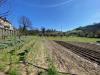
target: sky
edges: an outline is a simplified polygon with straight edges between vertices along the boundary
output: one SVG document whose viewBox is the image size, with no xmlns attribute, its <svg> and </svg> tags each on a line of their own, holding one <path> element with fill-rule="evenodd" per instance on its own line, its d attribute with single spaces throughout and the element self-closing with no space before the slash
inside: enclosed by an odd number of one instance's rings
<svg viewBox="0 0 100 75">
<path fill-rule="evenodd" d="M 27 16 L 32 22 L 33 27 L 35 28 L 39 28 L 43 27 L 48 28 L 52 28 L 57 30 L 61 30 L 61 26 L 62 28 L 62 30 L 65 31 L 71 30 L 78 27 L 100 22 L 100 0 L 10 0 L 10 16 L 9 14 L 8 18 L 16 28 L 17 27 L 19 26 L 19 18 L 22 16 Z"/>
</svg>

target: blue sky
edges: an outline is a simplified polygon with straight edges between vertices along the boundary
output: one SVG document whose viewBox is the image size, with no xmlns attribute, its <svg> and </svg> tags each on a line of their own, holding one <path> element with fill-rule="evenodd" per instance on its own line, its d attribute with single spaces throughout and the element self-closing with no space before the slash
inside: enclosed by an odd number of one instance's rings
<svg viewBox="0 0 100 75">
<path fill-rule="evenodd" d="M 80 26 L 88 25 L 93 23 L 100 22 L 100 0 L 12 0 L 10 1 L 11 7 L 11 12 L 9 16 L 8 17 L 9 19 L 15 27 L 18 27 L 19 24 L 18 21 L 21 16 L 26 16 L 30 18 L 32 22 L 34 28 L 35 27 L 40 28 L 42 27 L 51 28 L 59 30 L 61 29 L 61 24 L 62 26 L 63 31 L 71 30 L 72 29 L 76 28 Z"/>
</svg>

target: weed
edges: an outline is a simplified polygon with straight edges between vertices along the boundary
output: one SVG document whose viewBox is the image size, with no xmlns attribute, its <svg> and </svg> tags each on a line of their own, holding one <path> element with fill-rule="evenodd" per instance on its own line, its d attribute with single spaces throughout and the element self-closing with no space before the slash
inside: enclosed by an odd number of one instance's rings
<svg viewBox="0 0 100 75">
<path fill-rule="evenodd" d="M 5 64 L 1 64 L 0 62 L 0 71 L 4 71 L 5 67 Z"/>
<path fill-rule="evenodd" d="M 8 45 L 6 44 L 0 43 L 0 49 L 3 49 L 8 47 Z"/>
<path fill-rule="evenodd" d="M 51 67 L 49 67 L 48 71 L 48 75 L 58 75 L 57 71 L 54 65 L 51 65 Z"/>
<path fill-rule="evenodd" d="M 2 53 L 1 61 L 2 60 L 4 62 L 8 62 L 9 60 L 9 54 L 8 54 L 5 52 L 6 53 Z"/>
<path fill-rule="evenodd" d="M 58 73 L 56 67 L 54 65 L 53 61 L 49 58 L 48 64 L 49 62 L 48 67 L 48 75 L 58 75 Z"/>
<path fill-rule="evenodd" d="M 17 70 L 19 69 L 13 68 L 9 71 L 9 75 L 21 75 L 19 71 Z"/>
</svg>

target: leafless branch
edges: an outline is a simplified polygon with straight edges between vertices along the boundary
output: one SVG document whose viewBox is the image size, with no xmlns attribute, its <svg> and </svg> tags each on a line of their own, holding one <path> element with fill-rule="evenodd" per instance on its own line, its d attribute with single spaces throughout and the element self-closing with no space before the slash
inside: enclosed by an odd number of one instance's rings
<svg viewBox="0 0 100 75">
<path fill-rule="evenodd" d="M 23 33 L 27 33 L 24 31 L 28 31 L 27 30 L 32 28 L 32 24 L 31 20 L 27 17 L 26 16 L 22 16 L 19 20 L 19 25 L 20 23 L 19 27 L 20 26 L 19 28 L 22 34 Z"/>
<path fill-rule="evenodd" d="M 0 8 L 4 3 L 8 0 L 0 0 Z"/>
</svg>

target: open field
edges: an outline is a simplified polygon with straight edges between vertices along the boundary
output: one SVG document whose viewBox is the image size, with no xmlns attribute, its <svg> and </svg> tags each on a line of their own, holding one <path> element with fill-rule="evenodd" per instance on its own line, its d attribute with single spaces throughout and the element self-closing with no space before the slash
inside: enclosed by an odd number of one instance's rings
<svg viewBox="0 0 100 75">
<path fill-rule="evenodd" d="M 69 38 L 68 43 L 67 40 L 68 38 L 63 37 L 63 41 L 65 41 L 69 44 L 73 45 L 72 49 L 69 45 L 65 46 L 62 44 L 56 41 L 52 41 L 55 40 L 61 40 L 60 36 L 55 38 L 53 37 L 46 38 L 48 37 L 29 36 L 24 36 L 19 39 L 20 38 L 14 38 L 16 37 L 6 39 L 5 41 L 1 41 L 0 44 L 0 75 L 100 75 L 100 67 L 99 63 L 100 55 L 99 51 L 100 47 L 96 45 L 94 48 L 92 44 L 93 49 L 94 50 L 90 51 L 91 50 L 90 46 L 91 46 L 89 43 L 88 47 L 85 48 L 85 46 L 88 44 L 84 43 L 81 43 L 81 45 L 78 44 L 84 40 L 80 38 L 80 42 L 76 43 L 77 42 L 69 42 L 73 38 Z M 94 42 L 100 39 L 93 39 L 87 38 L 89 39 L 88 42 Z M 77 37 L 74 37 L 74 38 L 72 41 L 76 41 L 75 39 Z M 96 52 L 96 57 L 95 55 Z M 84 39 L 86 39 L 85 37 Z"/>
</svg>

